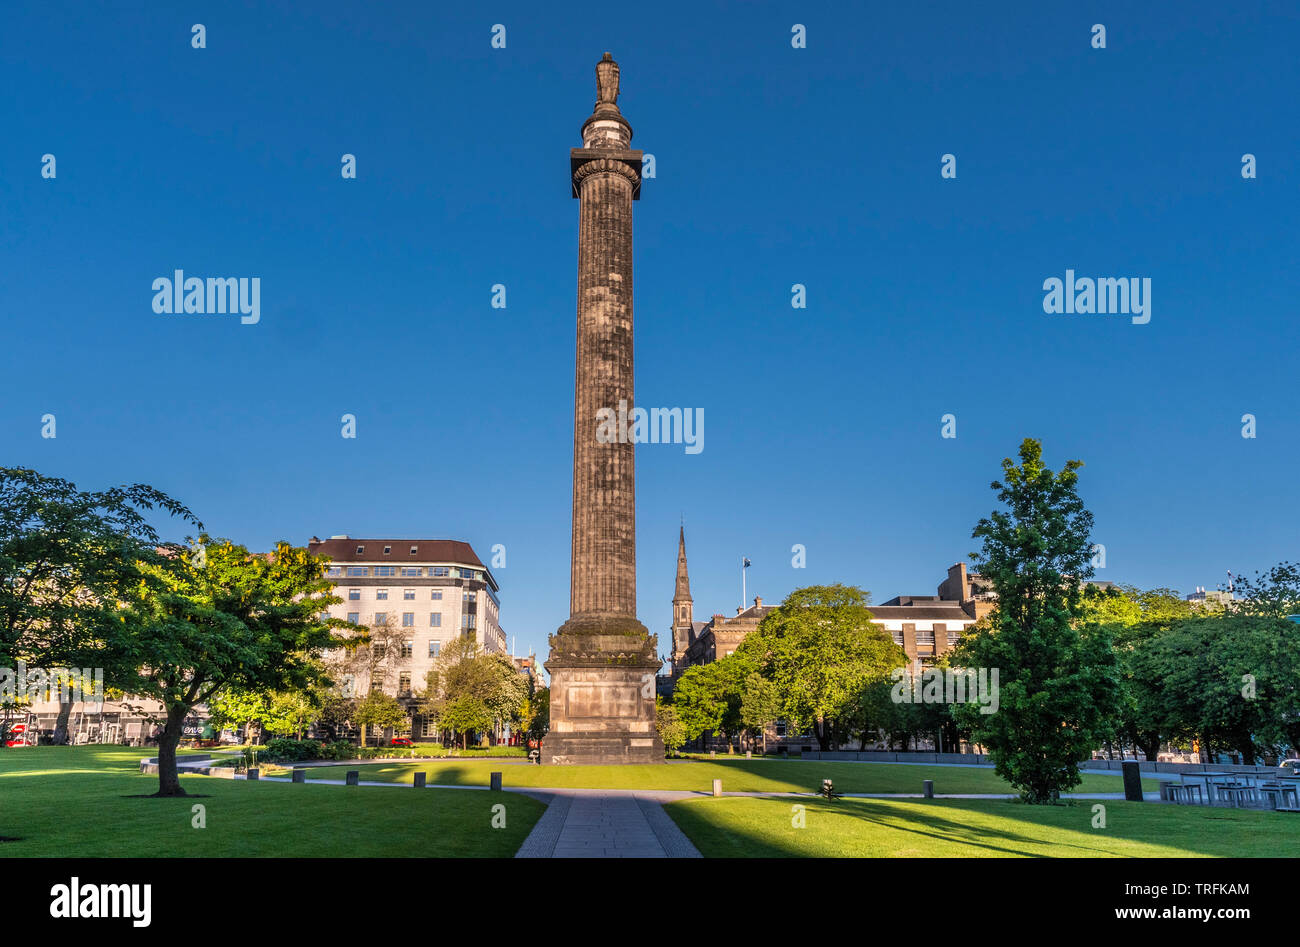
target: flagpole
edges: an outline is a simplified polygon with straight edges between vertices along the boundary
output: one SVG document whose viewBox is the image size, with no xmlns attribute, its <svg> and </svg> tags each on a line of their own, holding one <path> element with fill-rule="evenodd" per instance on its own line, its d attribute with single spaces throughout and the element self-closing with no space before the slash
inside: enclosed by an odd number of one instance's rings
<svg viewBox="0 0 1300 947">
<path fill-rule="evenodd" d="M 741 611 L 743 611 L 747 600 L 746 573 L 746 562 L 745 557 L 742 556 L 742 596 Z"/>
</svg>

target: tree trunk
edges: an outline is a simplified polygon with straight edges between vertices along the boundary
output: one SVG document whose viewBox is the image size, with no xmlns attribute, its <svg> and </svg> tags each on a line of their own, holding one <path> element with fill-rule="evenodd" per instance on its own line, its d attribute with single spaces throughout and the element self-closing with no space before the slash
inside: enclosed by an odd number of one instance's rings
<svg viewBox="0 0 1300 947">
<path fill-rule="evenodd" d="M 181 703 L 167 708 L 167 721 L 159 738 L 158 768 L 159 772 L 159 790 L 156 795 L 162 797 L 171 797 L 187 795 L 180 785 L 177 767 L 177 749 L 183 730 L 183 724 L 189 708 Z"/>
<path fill-rule="evenodd" d="M 1135 735 L 1135 741 L 1140 747 L 1149 761 L 1155 761 L 1158 755 L 1160 742 L 1159 734 L 1147 734 L 1144 740 L 1141 735 Z"/>
<path fill-rule="evenodd" d="M 73 704 L 60 702 L 57 718 L 52 738 L 55 745 L 62 745 L 70 743 L 68 731 L 68 726 Z"/>
<path fill-rule="evenodd" d="M 823 719 L 814 720 L 814 733 L 819 745 L 819 750 L 826 752 L 829 748 L 829 723 Z"/>
</svg>

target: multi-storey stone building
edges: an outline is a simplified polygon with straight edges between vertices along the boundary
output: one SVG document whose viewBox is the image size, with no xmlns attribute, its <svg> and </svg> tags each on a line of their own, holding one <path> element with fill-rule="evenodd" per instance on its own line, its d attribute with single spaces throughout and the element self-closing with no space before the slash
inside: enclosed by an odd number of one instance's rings
<svg viewBox="0 0 1300 947">
<path fill-rule="evenodd" d="M 952 647 L 966 630 L 994 608 L 995 596 L 988 584 L 980 576 L 968 572 L 963 562 L 949 568 L 947 577 L 939 586 L 935 596 L 897 596 L 882 604 L 869 606 L 875 623 L 891 633 L 896 643 L 902 646 L 910 659 L 927 663 L 940 657 Z M 673 607 L 671 675 L 673 680 L 691 666 L 709 663 L 729 655 L 775 606 L 764 605 L 762 597 L 755 597 L 752 605 L 738 609 L 734 617 L 717 613 L 707 622 L 694 622 L 683 528 L 679 533 L 679 546 Z"/>
<path fill-rule="evenodd" d="M 352 685 L 356 694 L 377 689 L 403 700 L 414 709 L 415 699 L 424 689 L 426 676 L 448 643 L 459 637 L 473 637 L 487 652 L 507 652 L 506 636 L 499 622 L 499 594 L 496 580 L 468 543 L 448 540 L 360 539 L 335 535 L 324 541 L 313 536 L 307 547 L 312 554 L 328 556 L 330 563 L 326 573 L 343 602 L 330 607 L 330 615 L 363 626 L 384 629 L 383 635 L 373 634 L 372 660 L 357 668 Z M 422 717 L 414 713 L 412 724 L 416 736 L 433 736 Z"/>
</svg>

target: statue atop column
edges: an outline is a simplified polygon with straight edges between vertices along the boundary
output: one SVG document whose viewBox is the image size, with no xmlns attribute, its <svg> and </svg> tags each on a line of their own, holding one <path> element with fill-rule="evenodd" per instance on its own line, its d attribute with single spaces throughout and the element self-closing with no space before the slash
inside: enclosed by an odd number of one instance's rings
<svg viewBox="0 0 1300 947">
<path fill-rule="evenodd" d="M 606 52 L 596 67 L 598 94 L 597 106 L 604 104 L 616 105 L 619 92 L 619 68 L 609 52 Z"/>
</svg>

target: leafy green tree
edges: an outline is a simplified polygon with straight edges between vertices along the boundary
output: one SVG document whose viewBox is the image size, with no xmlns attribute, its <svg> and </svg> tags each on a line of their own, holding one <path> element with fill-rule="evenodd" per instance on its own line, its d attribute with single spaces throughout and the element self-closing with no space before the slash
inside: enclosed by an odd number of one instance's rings
<svg viewBox="0 0 1300 947">
<path fill-rule="evenodd" d="M 1177 591 L 1165 588 L 1142 590 L 1129 584 L 1103 589 L 1090 585 L 1083 589 L 1083 615 L 1077 623 L 1081 627 L 1095 624 L 1112 637 L 1120 668 L 1123 691 L 1116 727 L 1117 733 L 1144 753 L 1148 759 L 1155 760 L 1161 744 L 1167 736 L 1160 715 L 1161 696 L 1152 680 L 1144 674 L 1135 673 L 1134 663 L 1137 651 L 1177 620 L 1204 614 L 1203 610 L 1184 600 Z"/>
<path fill-rule="evenodd" d="M 1254 763 L 1259 753 L 1278 754 L 1283 747 L 1300 745 L 1300 625 L 1266 615 L 1229 613 L 1221 617 L 1194 618 L 1182 621 L 1142 642 L 1133 655 L 1134 678 L 1150 683 L 1148 712 L 1159 728 L 1173 739 L 1199 739 L 1208 750 L 1240 751 L 1246 763 Z"/>
<path fill-rule="evenodd" d="M 469 733 L 487 731 L 493 724 L 493 715 L 484 701 L 469 694 L 462 694 L 442 704 L 438 714 L 439 726 L 460 735 L 462 749 L 467 748 Z"/>
<path fill-rule="evenodd" d="M 254 739 L 254 729 L 263 730 L 270 715 L 270 701 L 267 694 L 228 687 L 208 700 L 207 704 L 212 724 L 218 729 L 233 729 L 244 728 L 245 742 L 251 745 L 260 742 L 260 733 Z"/>
<path fill-rule="evenodd" d="M 361 745 L 366 746 L 366 727 L 372 727 L 381 731 L 389 728 L 400 730 L 405 727 L 409 719 L 407 711 L 397 699 L 379 690 L 373 690 L 358 701 L 352 715 L 352 719 L 361 729 Z"/>
<path fill-rule="evenodd" d="M 267 732 L 280 736 L 294 735 L 300 741 L 317 711 L 310 689 L 305 691 L 283 691 L 275 693 L 271 699 L 264 727 Z"/>
<path fill-rule="evenodd" d="M 546 687 L 537 687 L 529 701 L 524 731 L 528 739 L 541 741 L 549 730 L 550 706 L 550 690 Z"/>
<path fill-rule="evenodd" d="M 1278 619 L 1284 619 L 1290 615 L 1300 614 L 1300 564 L 1283 561 L 1263 573 L 1256 573 L 1253 578 L 1238 576 L 1235 588 L 1236 599 L 1229 608 L 1233 614 Z"/>
<path fill-rule="evenodd" d="M 513 721 L 517 722 L 529 696 L 529 681 L 516 668 L 508 656 L 496 653 L 485 653 L 474 638 L 464 636 L 449 643 L 427 675 L 422 704 L 425 713 L 439 720 L 444 729 L 452 729 L 466 736 L 466 732 L 447 723 L 446 708 L 452 703 L 464 699 L 472 703 L 465 703 L 457 713 L 459 719 L 477 718 L 477 709 L 472 715 L 464 709 L 472 705 L 481 708 L 487 715 L 487 723 L 471 729 L 486 731 Z"/>
<path fill-rule="evenodd" d="M 156 699 L 163 704 L 166 716 L 159 742 L 160 796 L 183 796 L 176 768 L 176 752 L 185 718 L 195 706 L 211 700 L 228 687 L 249 692 L 302 689 L 321 677 L 320 653 L 338 642 L 331 629 L 348 623 L 321 615 L 329 605 L 341 602 L 324 576 L 327 560 L 281 541 L 270 555 L 256 555 L 226 540 L 212 541 L 205 534 L 199 538 L 202 557 L 182 556 L 138 562 L 139 578 L 106 639 L 105 648 L 114 682 L 123 692 Z"/>
<path fill-rule="evenodd" d="M 741 692 L 740 719 L 743 726 L 751 735 L 751 739 L 756 735 L 761 741 L 762 753 L 766 754 L 766 731 L 768 726 L 774 724 L 780 717 L 781 712 L 780 697 L 775 684 L 754 670 L 747 676 Z"/>
<path fill-rule="evenodd" d="M 672 704 L 664 702 L 661 697 L 656 696 L 656 729 L 661 740 L 669 755 L 676 756 L 681 747 L 687 741 L 686 728 L 677 717 L 675 709 Z"/>
<path fill-rule="evenodd" d="M 870 597 L 860 588 L 838 584 L 797 589 L 761 621 L 759 628 L 744 639 L 732 657 L 741 657 L 772 681 L 781 699 L 781 716 L 797 729 L 812 728 L 822 750 L 829 750 L 838 733 L 846 732 L 862 687 L 869 680 L 882 678 L 906 661 L 905 654 L 886 631 L 874 624 L 868 606 Z"/>
<path fill-rule="evenodd" d="M 730 738 L 742 728 L 740 710 L 743 684 L 753 665 L 734 654 L 711 663 L 688 668 L 678 680 L 674 688 L 673 701 L 676 716 L 683 726 L 687 739 L 694 740 L 709 732 L 723 734 L 727 739 L 730 750 Z"/>
<path fill-rule="evenodd" d="M 1109 635 L 1098 625 L 1076 627 L 1084 612 L 1081 582 L 1092 575 L 1090 535 L 1093 519 L 1077 493 L 1079 461 L 1068 461 L 1058 474 L 1045 466 L 1039 441 L 1027 438 L 1019 448 L 1020 463 L 1004 459 L 1002 481 L 991 484 L 1004 507 L 979 522 L 971 534 L 984 542 L 975 567 L 997 592 L 997 606 L 989 626 L 965 637 L 950 659 L 955 666 L 1000 670 L 999 709 L 987 715 L 979 704 L 954 704 L 952 714 L 989 752 L 998 774 L 1013 785 L 1025 801 L 1037 804 L 1057 802 L 1061 793 L 1080 783 L 1077 765 L 1112 735 L 1122 699 L 1118 665 Z"/>
<path fill-rule="evenodd" d="M 154 488 L 139 483 L 93 492 L 80 491 L 69 481 L 44 476 L 27 468 L 0 468 L 0 665 L 10 666 L 22 661 L 34 668 L 100 666 L 102 641 L 117 605 L 137 580 L 134 563 L 184 553 L 179 546 L 163 543 L 144 515 L 156 508 L 202 529 L 201 524 L 185 506 Z M 55 742 L 65 742 L 72 702 L 63 700 L 55 729 Z"/>
</svg>

